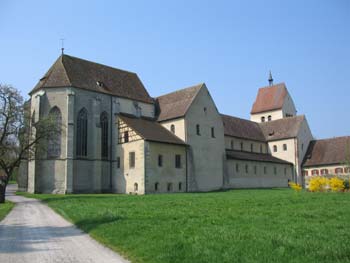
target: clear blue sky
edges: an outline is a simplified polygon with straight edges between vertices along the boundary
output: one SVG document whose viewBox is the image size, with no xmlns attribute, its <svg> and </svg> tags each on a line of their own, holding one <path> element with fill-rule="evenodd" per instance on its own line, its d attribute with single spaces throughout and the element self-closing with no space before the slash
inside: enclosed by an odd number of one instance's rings
<svg viewBox="0 0 350 263">
<path fill-rule="evenodd" d="M 156 96 L 201 82 L 206 83 L 220 111 L 227 114 L 247 118 L 259 87 L 267 85 L 268 72 L 270 68 L 276 83 L 285 81 L 300 114 L 306 114 L 315 138 L 323 138 L 350 134 L 350 1 L 344 0 L 243 1 L 181 1 L 74 1 L 70 0 L 50 1 L 30 1 L 0 0 L 0 82 L 14 85 L 26 95 L 34 86 L 60 54 L 59 38 L 65 38 L 65 46 L 67 54 L 136 72 L 151 95 Z"/>
</svg>

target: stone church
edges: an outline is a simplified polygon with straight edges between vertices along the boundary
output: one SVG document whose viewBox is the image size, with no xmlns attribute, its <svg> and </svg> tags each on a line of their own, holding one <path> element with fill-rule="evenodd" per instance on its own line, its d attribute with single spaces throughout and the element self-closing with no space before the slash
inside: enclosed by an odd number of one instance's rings
<svg viewBox="0 0 350 263">
<path fill-rule="evenodd" d="M 251 111 L 251 121 L 221 114 L 218 110 L 205 83 L 200 84 L 157 97 L 150 96 L 138 76 L 134 73 L 62 54 L 29 94 L 30 98 L 29 102 L 33 128 L 40 118 L 51 114 L 62 129 L 60 134 L 48 141 L 45 153 L 22 162 L 20 169 L 19 188 L 32 193 L 96 193 L 105 192 L 139 194 L 208 191 L 235 188 L 254 188 L 287 187 L 290 180 L 303 184 L 307 176 L 329 173 L 350 173 L 349 169 L 345 164 L 350 141 L 350 137 L 342 137 L 325 140 L 314 140 L 305 115 L 298 115 L 293 101 L 284 83 L 274 85 L 271 76 L 269 86 L 260 88 Z"/>
</svg>

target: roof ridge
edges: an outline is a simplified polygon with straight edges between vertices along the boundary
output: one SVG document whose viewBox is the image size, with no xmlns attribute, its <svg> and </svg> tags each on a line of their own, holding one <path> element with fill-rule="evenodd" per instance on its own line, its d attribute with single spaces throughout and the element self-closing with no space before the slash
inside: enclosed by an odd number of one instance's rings
<svg viewBox="0 0 350 263">
<path fill-rule="evenodd" d="M 198 88 L 200 89 L 204 84 L 205 86 L 205 83 L 204 82 L 194 85 L 184 88 L 173 91 L 169 93 L 167 93 L 157 97 L 154 98 L 157 99 L 167 96 L 180 92 L 187 90 Z M 198 91 L 197 92 L 198 94 Z"/>
<path fill-rule="evenodd" d="M 247 119 L 239 117 L 226 114 L 220 113 L 218 113 L 222 116 L 226 116 L 227 117 L 234 118 L 249 122 L 253 123 L 258 124 L 257 122 L 249 120 L 250 119 Z"/>
<path fill-rule="evenodd" d="M 64 59 L 63 59 L 65 55 L 63 54 L 59 57 L 61 57 L 61 61 L 64 71 L 69 83 L 70 83 L 70 86 L 73 86 L 71 79 L 69 76 L 68 72 L 64 63 Z"/>
<path fill-rule="evenodd" d="M 77 57 L 65 54 L 64 54 L 60 56 L 68 57 L 74 59 L 80 60 L 86 62 L 97 65 L 110 68 L 116 70 L 131 74 L 133 74 L 137 75 L 137 73 L 130 71 L 114 67 L 104 64 L 96 62 L 90 60 L 84 59 Z"/>
</svg>

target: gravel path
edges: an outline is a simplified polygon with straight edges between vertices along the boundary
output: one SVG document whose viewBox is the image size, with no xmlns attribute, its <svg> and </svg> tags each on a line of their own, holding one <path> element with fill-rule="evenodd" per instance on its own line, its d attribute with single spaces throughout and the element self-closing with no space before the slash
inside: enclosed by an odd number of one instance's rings
<svg viewBox="0 0 350 263">
<path fill-rule="evenodd" d="M 111 250 L 101 245 L 56 213 L 50 208 L 38 200 L 23 197 L 15 195 L 16 185 L 8 185 L 7 199 L 18 204 L 15 207 L 0 224 L 0 262 L 5 263 L 9 262 L 14 263 L 49 263 L 53 262 L 62 263 L 71 262 L 77 263 L 82 262 L 86 263 L 93 262 L 103 263 L 124 262 L 128 262 Z"/>
</svg>

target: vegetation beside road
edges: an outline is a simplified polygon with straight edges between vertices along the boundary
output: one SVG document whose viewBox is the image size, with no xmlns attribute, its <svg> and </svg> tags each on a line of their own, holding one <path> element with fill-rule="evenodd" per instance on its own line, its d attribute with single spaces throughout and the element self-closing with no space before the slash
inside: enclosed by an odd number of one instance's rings
<svg viewBox="0 0 350 263">
<path fill-rule="evenodd" d="M 295 192 L 289 189 L 270 189 L 268 190 L 234 190 L 225 192 L 170 194 L 136 196 L 107 194 L 103 195 L 24 195 L 41 199 L 55 210 L 94 238 L 135 262 L 277 262 L 350 262 L 350 197 L 348 193 L 325 193 Z"/>
<path fill-rule="evenodd" d="M 11 211 L 15 204 L 11 202 L 7 201 L 4 203 L 0 204 L 0 221 Z"/>
</svg>

